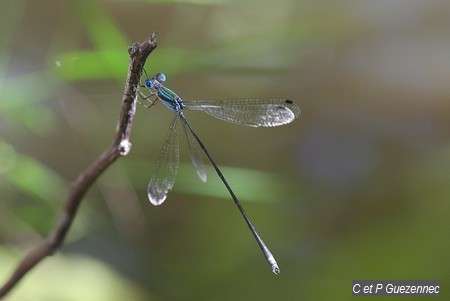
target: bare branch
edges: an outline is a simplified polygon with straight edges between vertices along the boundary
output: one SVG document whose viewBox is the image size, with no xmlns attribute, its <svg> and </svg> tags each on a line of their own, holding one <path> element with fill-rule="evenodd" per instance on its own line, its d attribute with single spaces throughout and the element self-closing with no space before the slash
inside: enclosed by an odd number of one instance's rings
<svg viewBox="0 0 450 301">
<path fill-rule="evenodd" d="M 79 206 L 85 194 L 99 176 L 117 159 L 121 156 L 127 155 L 131 147 L 129 140 L 133 120 L 136 108 L 136 104 L 143 67 L 149 54 L 156 48 L 156 32 L 149 37 L 149 39 L 140 44 L 136 43 L 132 44 L 128 49 L 130 56 L 129 68 L 124 90 L 122 105 L 115 135 L 111 146 L 103 152 L 97 160 L 82 173 L 78 177 L 72 184 L 67 196 L 66 200 L 58 221 L 45 240 L 35 248 L 23 259 L 9 279 L 0 289 L 0 298 L 4 296 L 36 265 L 46 257 L 53 254 L 62 244 L 76 215 Z"/>
</svg>

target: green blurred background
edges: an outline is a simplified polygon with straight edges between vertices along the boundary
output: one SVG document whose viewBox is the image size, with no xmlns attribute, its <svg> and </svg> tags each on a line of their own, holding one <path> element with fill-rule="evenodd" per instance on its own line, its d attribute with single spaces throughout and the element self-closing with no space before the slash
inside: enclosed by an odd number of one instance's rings
<svg viewBox="0 0 450 301">
<path fill-rule="evenodd" d="M 207 184 L 200 183 L 191 165 L 184 137 L 180 135 L 181 163 L 174 189 L 161 207 L 153 207 L 147 200 L 146 187 L 173 114 L 160 104 L 148 110 L 138 106 L 132 133 L 133 152 L 110 167 L 86 196 L 74 224 L 60 252 L 36 266 L 9 296 L 7 300 L 350 300 L 352 279 L 440 279 L 442 296 L 431 300 L 449 300 L 450 266 L 450 117 L 450 2 L 446 0 L 378 0 L 316 1 L 308 0 L 256 1 L 187 0 L 169 1 L 8 0 L 0 2 L 0 283 L 5 281 L 26 252 L 42 241 L 57 219 L 71 181 L 111 143 L 119 113 L 128 63 L 127 45 L 144 40 L 154 31 L 158 31 L 158 46 L 145 65 L 150 74 L 163 70 L 168 77 L 166 84 L 185 99 L 213 99 L 255 97 L 278 97 L 292 99 L 301 106 L 302 116 L 291 125 L 267 129 L 246 128 L 224 123 L 196 111 L 185 114 L 210 150 L 280 265 L 281 275 L 273 275 L 236 208 L 211 168 Z"/>
</svg>

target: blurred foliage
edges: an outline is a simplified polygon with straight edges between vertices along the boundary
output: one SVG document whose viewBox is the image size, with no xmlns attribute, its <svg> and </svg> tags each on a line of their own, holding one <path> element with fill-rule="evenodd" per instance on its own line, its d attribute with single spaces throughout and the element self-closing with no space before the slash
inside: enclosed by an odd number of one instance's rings
<svg viewBox="0 0 450 301">
<path fill-rule="evenodd" d="M 11 293 L 12 299 L 21 300 L 26 300 L 33 296 L 40 296 L 40 298 L 47 300 L 80 300 L 80 298 L 86 300 L 121 300 L 130 298 L 132 300 L 142 300 L 146 298 L 152 299 L 135 285 L 112 271 L 110 267 L 88 257 L 78 256 L 63 256 L 57 255 L 34 269 L 31 276 L 47 280 L 39 283 L 25 279 L 21 284 L 21 288 Z M 2 278 L 8 276 L 3 274 L 6 268 L 11 270 L 14 266 L 10 263 L 20 260 L 20 256 L 13 256 L 0 247 L 0 258 L 1 262 L 9 263 L 5 266 L 2 266 L 2 270 L 1 274 Z"/>
<path fill-rule="evenodd" d="M 449 243 L 450 213 L 448 181 L 450 177 L 449 101 L 450 60 L 448 46 L 450 4 L 446 1 L 319 1 L 293 0 L 271 1 L 182 0 L 170 1 L 6 0 L 0 4 L 0 282 L 4 282 L 25 253 L 40 242 L 55 223 L 70 183 L 110 144 L 114 132 L 128 66 L 128 44 L 146 39 L 153 31 L 158 31 L 158 47 L 145 66 L 150 75 L 163 70 L 168 76 L 167 85 L 186 98 L 286 97 L 302 105 L 302 116 L 291 125 L 272 129 L 249 129 L 226 124 L 191 111 L 185 114 L 206 144 L 280 264 L 281 276 L 273 276 L 221 183 L 210 168 L 206 185 L 199 181 L 189 159 L 187 147 L 181 142 L 181 163 L 175 187 L 164 205 L 154 209 L 146 199 L 146 187 L 173 114 L 159 104 L 150 110 L 138 107 L 132 134 L 133 152 L 106 171 L 87 195 L 61 252 L 39 264 L 7 298 L 12 300 L 104 300 L 347 300 L 351 294 L 351 279 L 438 279 L 444 289 L 450 281 Z M 432 300 L 449 300 L 448 290 L 442 289 L 441 296 Z"/>
</svg>

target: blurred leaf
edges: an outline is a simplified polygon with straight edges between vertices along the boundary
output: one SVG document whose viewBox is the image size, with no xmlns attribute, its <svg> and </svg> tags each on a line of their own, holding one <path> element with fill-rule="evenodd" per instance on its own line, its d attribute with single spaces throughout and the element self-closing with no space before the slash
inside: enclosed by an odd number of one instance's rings
<svg viewBox="0 0 450 301">
<path fill-rule="evenodd" d="M 42 300 L 64 300 L 68 301 L 91 300 L 101 301 L 128 300 L 151 300 L 148 295 L 141 291 L 142 290 L 102 262 L 86 256 L 53 255 L 51 260 L 45 262 L 33 269 L 32 273 L 34 277 L 25 278 L 21 283 L 21 288 L 14 291 L 11 295 L 11 300 L 29 300 L 30 295 L 34 301 Z M 15 267 L 15 264 L 22 258 L 4 248 L 0 248 L 0 260 L 2 267 L 0 270 L 0 275 L 1 279 L 6 279 Z M 31 278 L 40 279 L 38 282 L 31 280 Z"/>
<path fill-rule="evenodd" d="M 273 202 L 286 201 L 293 195 L 293 191 L 298 188 L 298 184 L 283 176 L 271 173 L 243 168 L 219 166 L 231 186 L 241 201 Z M 208 179 L 206 183 L 201 182 L 190 162 L 180 164 L 175 184 L 173 189 L 173 193 L 179 193 L 202 197 L 226 199 L 231 199 L 228 192 L 213 168 L 209 165 L 207 168 Z M 142 190 L 146 189 L 149 180 L 152 172 L 151 167 L 155 165 L 149 162 L 127 160 L 125 163 L 129 173 L 139 173 L 131 176 L 136 179 L 136 186 L 140 186 Z M 150 166 L 146 177 L 142 178 L 142 166 Z M 108 183 L 116 187 L 120 187 L 121 183 Z"/>
<path fill-rule="evenodd" d="M 44 137 L 50 132 L 51 132 L 56 122 L 56 117 L 53 111 L 45 107 L 40 106 L 36 107 L 31 106 L 18 110 L 10 111 L 7 118 L 24 127 L 38 135 Z"/>
<path fill-rule="evenodd" d="M 100 2 L 96 1 L 81 0 L 74 2 L 76 8 L 80 19 L 80 23 L 84 25 L 88 32 L 91 40 L 99 51 L 114 49 L 120 47 L 127 49 L 128 45 L 129 44 L 125 34 L 120 29 L 120 28 L 114 20 L 112 20 L 111 15 L 107 14 L 104 9 L 100 4 Z"/>
<path fill-rule="evenodd" d="M 0 140 L 0 176 L 4 177 L 10 183 L 15 186 L 17 190 L 29 195 L 32 199 L 36 198 L 44 202 L 48 206 L 42 206 L 42 202 L 22 203 L 16 203 L 13 210 L 11 209 L 20 220 L 30 224 L 42 234 L 45 235 L 54 223 L 56 218 L 54 215 L 56 205 L 60 203 L 63 198 L 66 191 L 66 184 L 64 180 L 39 162 L 25 155 L 17 154 L 10 145 Z"/>
<path fill-rule="evenodd" d="M 286 199 L 288 192 L 292 193 L 292 187 L 289 187 L 289 180 L 282 176 L 260 171 L 241 168 L 219 166 L 234 191 L 242 201 L 273 202 L 278 202 Z M 174 187 L 175 192 L 201 196 L 202 197 L 210 197 L 226 199 L 230 199 L 230 196 L 224 185 L 212 167 L 208 167 L 207 171 L 208 175 L 208 180 L 205 184 L 199 180 L 190 162 L 185 164 L 181 164 L 178 177 Z"/>
<path fill-rule="evenodd" d="M 20 190 L 28 194 L 33 198 L 37 198 L 48 203 L 54 204 L 55 202 L 59 201 L 63 198 L 67 188 L 66 182 L 61 177 L 38 161 L 25 155 L 20 154 L 16 154 L 13 165 L 5 175 L 9 181 L 15 185 Z"/>
<path fill-rule="evenodd" d="M 168 48 L 158 47 L 158 51 L 155 51 L 152 55 L 151 60 L 147 61 L 146 68 L 147 72 L 150 72 L 149 76 L 152 76 L 153 73 L 161 72 L 165 72 L 172 75 L 176 75 L 187 71 L 200 70 L 204 68 L 203 64 L 200 63 L 203 57 L 203 53 L 198 53 L 192 50 L 183 49 L 177 48 Z"/>
<path fill-rule="evenodd" d="M 0 92 L 4 85 L 4 79 L 7 69 L 8 64 L 11 57 L 11 50 L 9 47 L 8 43 L 13 36 L 18 26 L 22 20 L 24 11 L 27 1 L 25 0 L 20 0 L 16 1 L 4 1 L 1 8 L 0 13 L 0 36 L 2 37 L 0 40 Z"/>
<path fill-rule="evenodd" d="M 39 73 L 33 73 L 27 75 L 5 80 L 3 89 L 0 92 L 0 96 L 2 100 L 0 103 L 0 115 L 11 123 L 27 129 L 43 137 L 50 132 L 56 121 L 56 114 L 48 107 L 43 106 L 42 103 L 48 100 L 49 96 L 52 92 L 54 87 L 45 74 Z"/>
<path fill-rule="evenodd" d="M 9 144 L 1 140 L 0 141 L 0 174 L 6 172 L 11 169 L 14 165 L 16 160 L 16 154 L 14 148 Z"/>
<path fill-rule="evenodd" d="M 94 45 L 96 50 L 101 53 L 100 60 L 104 62 L 107 71 L 116 76 L 121 75 L 120 78 L 124 78 L 126 67 L 124 67 L 128 59 L 126 59 L 129 42 L 125 34 L 120 29 L 117 23 L 113 20 L 110 15 L 106 13 L 102 6 L 99 6 L 100 2 L 83 0 L 84 1 L 77 1 L 75 4 L 79 13 L 80 21 L 86 28 Z M 117 51 L 121 49 L 121 53 Z"/>
<path fill-rule="evenodd" d="M 73 3 L 81 24 L 86 28 L 94 49 L 89 51 L 85 50 L 67 51 L 62 53 L 58 53 L 49 59 L 48 65 L 53 71 L 58 73 L 65 80 L 109 79 L 114 78 L 121 80 L 125 79 L 129 56 L 127 51 L 129 42 L 126 36 L 120 29 L 112 18 L 104 10 L 98 1 L 88 1 L 84 0 Z"/>
<path fill-rule="evenodd" d="M 138 2 L 142 2 L 156 4 L 169 4 L 167 5 L 179 3 L 181 4 L 185 3 L 186 4 L 207 5 L 222 4 L 228 4 L 231 2 L 228 0 L 137 0 Z"/>
<path fill-rule="evenodd" d="M 122 80 L 125 77 L 128 64 L 129 57 L 126 46 L 121 49 L 98 51 L 71 51 L 57 54 L 49 60 L 50 69 L 60 77 L 67 81 L 108 79 L 114 78 Z"/>
</svg>

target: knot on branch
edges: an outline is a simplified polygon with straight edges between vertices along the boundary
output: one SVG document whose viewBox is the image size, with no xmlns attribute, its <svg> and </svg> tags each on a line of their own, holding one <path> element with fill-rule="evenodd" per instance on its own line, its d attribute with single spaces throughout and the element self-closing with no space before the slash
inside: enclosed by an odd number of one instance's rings
<svg viewBox="0 0 450 301">
<path fill-rule="evenodd" d="M 132 144 L 128 141 L 130 140 L 122 140 L 119 144 L 118 148 L 120 156 L 125 156 L 130 152 Z"/>
<path fill-rule="evenodd" d="M 137 42 L 136 42 L 132 44 L 128 47 L 128 52 L 132 58 L 134 56 L 140 51 L 140 44 Z"/>
</svg>

